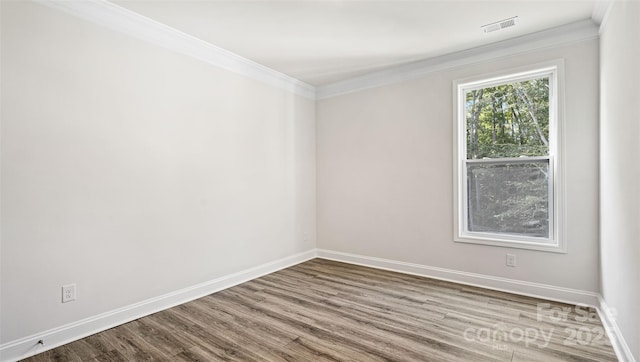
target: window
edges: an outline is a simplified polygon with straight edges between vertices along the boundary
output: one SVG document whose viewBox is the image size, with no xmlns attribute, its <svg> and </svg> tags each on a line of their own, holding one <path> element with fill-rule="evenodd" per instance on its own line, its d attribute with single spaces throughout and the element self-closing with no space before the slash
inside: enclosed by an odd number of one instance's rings
<svg viewBox="0 0 640 362">
<path fill-rule="evenodd" d="M 487 78 L 455 82 L 455 176 L 457 187 L 455 194 L 455 241 L 561 252 L 565 251 L 561 230 L 562 202 L 559 142 L 561 129 L 559 115 L 560 102 L 558 81 L 562 63 L 556 62 L 522 70 Z"/>
</svg>

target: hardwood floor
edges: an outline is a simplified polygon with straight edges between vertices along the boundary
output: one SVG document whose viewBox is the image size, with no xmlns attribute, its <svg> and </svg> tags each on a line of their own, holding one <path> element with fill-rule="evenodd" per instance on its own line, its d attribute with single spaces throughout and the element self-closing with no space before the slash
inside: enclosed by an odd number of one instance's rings
<svg viewBox="0 0 640 362">
<path fill-rule="evenodd" d="M 26 361 L 127 361 L 150 360 L 184 361 L 515 361 L 616 361 L 615 355 L 594 310 L 553 302 L 430 279 L 319 259 L 315 259 L 173 308 L 137 320 L 31 357 Z"/>
</svg>

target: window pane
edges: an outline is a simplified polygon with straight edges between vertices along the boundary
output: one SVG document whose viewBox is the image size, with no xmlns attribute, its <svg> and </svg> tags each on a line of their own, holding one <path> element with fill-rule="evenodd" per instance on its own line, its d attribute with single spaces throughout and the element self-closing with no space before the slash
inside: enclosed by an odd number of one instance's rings
<svg viewBox="0 0 640 362">
<path fill-rule="evenodd" d="M 548 160 L 522 163 L 479 163 L 467 164 L 468 214 L 468 232 L 483 232 L 549 238 L 549 181 L 548 176 L 549 164 Z"/>
<path fill-rule="evenodd" d="M 544 77 L 530 80 L 509 83 L 465 92 L 466 133 L 467 159 L 474 159 L 527 156 L 549 156 L 549 77 Z"/>
</svg>

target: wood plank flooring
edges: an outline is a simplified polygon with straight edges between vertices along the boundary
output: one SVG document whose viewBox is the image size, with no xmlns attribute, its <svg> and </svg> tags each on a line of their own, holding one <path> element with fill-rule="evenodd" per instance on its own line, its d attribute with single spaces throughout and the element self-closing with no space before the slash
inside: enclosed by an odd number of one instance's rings
<svg viewBox="0 0 640 362">
<path fill-rule="evenodd" d="M 515 361 L 617 361 L 611 345 L 594 310 L 569 305 L 414 276 L 379 270 L 320 259 L 315 259 L 182 305 L 154 314 L 31 357 L 26 361 L 128 361 L 151 360 L 174 361 Z"/>
</svg>

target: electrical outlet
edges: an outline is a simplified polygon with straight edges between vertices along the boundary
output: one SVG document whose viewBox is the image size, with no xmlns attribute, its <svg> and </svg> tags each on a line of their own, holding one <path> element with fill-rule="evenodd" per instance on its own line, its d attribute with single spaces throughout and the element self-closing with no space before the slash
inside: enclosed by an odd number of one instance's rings
<svg viewBox="0 0 640 362">
<path fill-rule="evenodd" d="M 70 284 L 62 286 L 62 303 L 64 303 L 76 300 L 76 284 Z"/>
<path fill-rule="evenodd" d="M 516 255 L 512 254 L 506 254 L 506 265 L 511 267 L 515 267 L 516 265 Z"/>
</svg>

